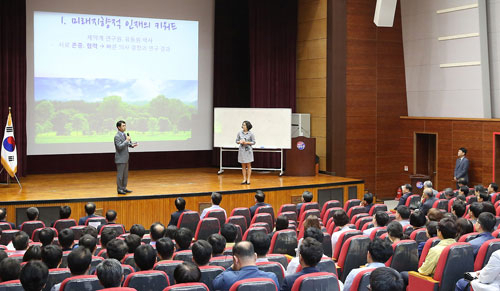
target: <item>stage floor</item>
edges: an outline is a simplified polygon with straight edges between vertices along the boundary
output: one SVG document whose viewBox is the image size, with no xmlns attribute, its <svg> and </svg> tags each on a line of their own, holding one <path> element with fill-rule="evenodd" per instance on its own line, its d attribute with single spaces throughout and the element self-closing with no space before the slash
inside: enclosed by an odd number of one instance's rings
<svg viewBox="0 0 500 291">
<path fill-rule="evenodd" d="M 103 172 L 56 174 L 45 174 L 31 175 L 21 179 L 23 189 L 21 190 L 15 181 L 8 186 L 0 184 L 0 204 L 21 204 L 29 202 L 60 202 L 67 201 L 76 202 L 90 200 L 101 201 L 122 199 L 129 200 L 151 198 L 160 198 L 179 195 L 188 196 L 208 195 L 215 191 L 223 193 L 241 193 L 253 191 L 259 189 L 270 191 L 310 187 L 314 188 L 352 184 L 363 184 L 362 180 L 320 174 L 316 176 L 306 177 L 278 176 L 278 172 L 252 172 L 251 185 L 241 185 L 242 177 L 240 170 L 227 170 L 221 175 L 217 175 L 218 168 L 196 168 L 189 169 L 148 170 L 129 171 L 128 188 L 134 192 L 127 195 L 118 195 L 116 191 L 116 172 Z"/>
</svg>

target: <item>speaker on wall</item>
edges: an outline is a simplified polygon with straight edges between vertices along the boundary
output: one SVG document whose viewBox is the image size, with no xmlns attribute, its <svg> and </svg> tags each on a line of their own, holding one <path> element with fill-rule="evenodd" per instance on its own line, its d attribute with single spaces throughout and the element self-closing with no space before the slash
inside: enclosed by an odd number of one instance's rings
<svg viewBox="0 0 500 291">
<path fill-rule="evenodd" d="M 394 18 L 397 2 L 397 0 L 377 0 L 374 18 L 374 23 L 379 27 L 391 27 L 393 26 Z"/>
</svg>

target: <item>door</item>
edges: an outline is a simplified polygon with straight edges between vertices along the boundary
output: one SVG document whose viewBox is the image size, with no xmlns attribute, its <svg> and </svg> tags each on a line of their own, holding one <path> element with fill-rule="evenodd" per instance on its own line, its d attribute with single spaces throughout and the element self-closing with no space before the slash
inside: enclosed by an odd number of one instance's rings
<svg viewBox="0 0 500 291">
<path fill-rule="evenodd" d="M 433 189 L 438 189 L 437 180 L 438 182 L 437 161 L 437 133 L 415 133 L 414 146 L 414 174 L 426 175 L 430 177 L 429 179 L 433 184 Z"/>
</svg>

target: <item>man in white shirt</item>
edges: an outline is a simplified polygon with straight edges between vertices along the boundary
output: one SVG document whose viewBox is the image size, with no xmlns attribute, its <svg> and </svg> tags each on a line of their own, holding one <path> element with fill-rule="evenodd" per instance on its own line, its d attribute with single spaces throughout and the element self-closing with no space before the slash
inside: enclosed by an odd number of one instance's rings
<svg viewBox="0 0 500 291">
<path fill-rule="evenodd" d="M 486 266 L 481 270 L 476 272 L 477 279 L 472 280 L 470 283 L 474 291 L 479 291 L 500 290 L 500 250 L 496 250 L 491 256 Z M 465 290 L 469 290 L 468 288 L 466 289 L 468 282 L 464 279 L 460 279 L 456 284 L 456 290 L 460 291 Z"/>
<path fill-rule="evenodd" d="M 211 196 L 212 206 L 204 209 L 201 214 L 199 219 L 203 219 L 210 210 L 220 210 L 224 211 L 224 214 L 227 219 L 227 215 L 225 210 L 219 206 L 222 200 L 222 196 L 220 193 L 214 192 L 213 192 Z"/>
<path fill-rule="evenodd" d="M 383 211 L 378 211 L 373 217 L 373 221 L 372 221 L 374 226 L 363 231 L 363 235 L 365 235 L 370 236 L 373 230 L 374 230 L 378 227 L 381 227 L 386 226 L 389 221 L 389 217 L 387 213 Z"/>
<path fill-rule="evenodd" d="M 332 251 L 333 253 L 335 250 L 336 244 L 341 234 L 346 231 L 351 230 L 352 229 L 348 227 L 349 222 L 349 218 L 344 210 L 336 210 L 333 215 L 333 220 L 335 224 L 335 226 L 341 228 L 337 231 L 332 233 L 331 239 Z"/>
<path fill-rule="evenodd" d="M 410 209 L 406 206 L 404 205 L 400 205 L 402 206 L 398 206 L 396 212 L 395 216 L 396 216 L 395 220 L 399 222 L 403 227 L 409 224 L 410 224 L 409 219 L 411 213 Z"/>
</svg>

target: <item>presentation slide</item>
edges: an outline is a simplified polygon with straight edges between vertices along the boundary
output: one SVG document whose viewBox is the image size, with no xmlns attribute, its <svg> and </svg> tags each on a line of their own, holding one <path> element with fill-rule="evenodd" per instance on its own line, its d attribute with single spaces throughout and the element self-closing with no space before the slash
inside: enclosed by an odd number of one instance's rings
<svg viewBox="0 0 500 291">
<path fill-rule="evenodd" d="M 133 142 L 139 142 L 138 151 L 206 150 L 211 148 L 211 133 L 202 134 L 203 129 L 210 130 L 212 108 L 204 106 L 211 94 L 200 95 L 199 65 L 200 61 L 200 21 L 170 18 L 156 18 L 101 14 L 90 14 L 42 11 L 33 10 L 33 75 L 32 96 L 28 95 L 28 110 L 31 117 L 28 121 L 28 154 L 57 154 L 114 152 L 113 138 L 117 130 L 115 125 L 118 120 L 125 120 Z"/>
</svg>

